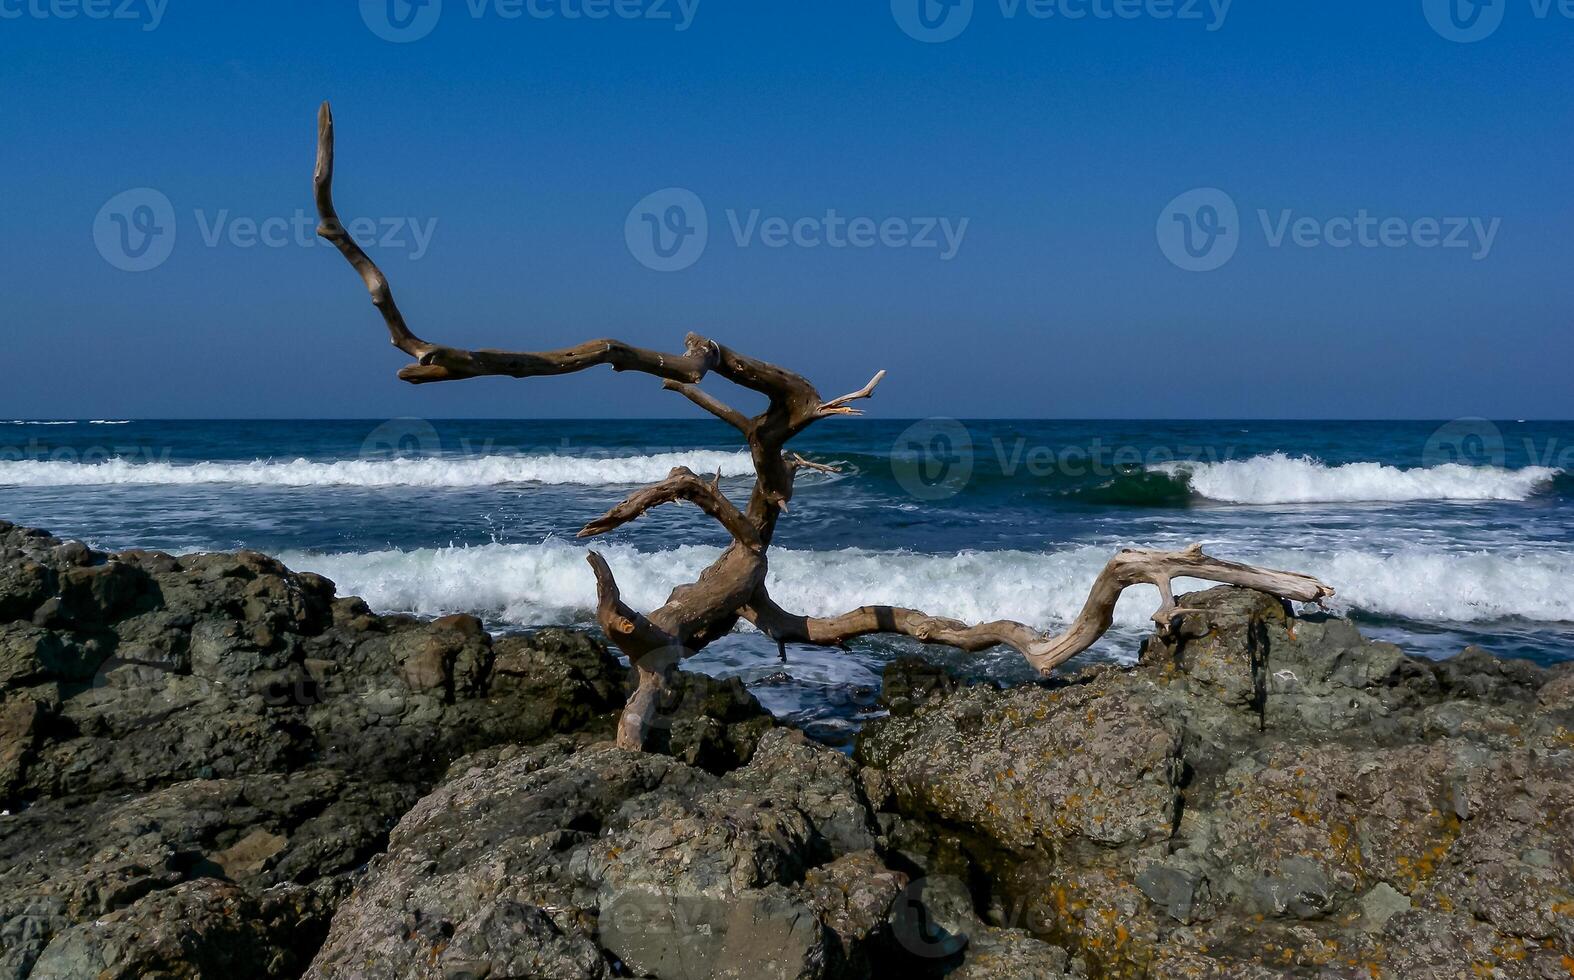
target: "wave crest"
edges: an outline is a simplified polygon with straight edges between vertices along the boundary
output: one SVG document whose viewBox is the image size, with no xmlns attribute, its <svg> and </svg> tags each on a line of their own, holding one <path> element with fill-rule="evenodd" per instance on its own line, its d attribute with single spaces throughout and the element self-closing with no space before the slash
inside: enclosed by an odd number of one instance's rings
<svg viewBox="0 0 1574 980">
<path fill-rule="evenodd" d="M 43 487 L 122 485 L 231 485 L 293 487 L 398 487 L 459 488 L 531 483 L 557 485 L 616 485 L 649 483 L 663 479 L 675 466 L 686 466 L 698 472 L 729 477 L 752 475 L 754 471 L 748 453 L 696 451 L 624 457 L 522 456 L 399 458 L 324 462 L 299 459 L 293 461 L 211 462 L 180 464 L 113 459 L 100 463 L 25 460 L 0 462 L 0 485 Z"/>
<path fill-rule="evenodd" d="M 1524 501 L 1553 483 L 1562 471 L 1544 467 L 1516 469 L 1477 467 L 1451 463 L 1425 468 L 1405 469 L 1370 461 L 1331 466 L 1314 458 L 1276 453 L 1249 459 L 1206 463 L 1180 462 L 1155 465 L 1155 471 L 1186 481 L 1193 493 L 1216 501 L 1241 504 L 1446 501 Z"/>
<path fill-rule="evenodd" d="M 971 552 L 954 555 L 924 555 L 902 552 L 773 550 L 769 580 L 773 597 L 790 611 L 829 617 L 864 603 L 905 606 L 972 622 L 1013 619 L 1047 631 L 1065 626 L 1078 613 L 1096 576 L 1113 552 L 1112 547 L 1090 545 L 1057 552 Z M 320 572 L 380 610 L 431 615 L 467 612 L 519 626 L 549 625 L 591 621 L 595 584 L 582 547 L 551 539 L 542 543 L 323 555 L 300 553 L 282 556 L 292 567 Z M 1239 556 L 1274 567 L 1292 567 L 1321 577 L 1340 590 L 1334 609 L 1421 621 L 1466 623 L 1516 619 L 1546 622 L 1574 621 L 1566 596 L 1566 582 L 1574 576 L 1574 552 L 1548 552 L 1508 555 L 1418 549 L 1394 554 L 1357 551 L 1315 553 L 1272 551 Z M 648 553 L 620 545 L 599 548 L 611 562 L 627 602 L 646 611 L 661 606 L 674 586 L 693 580 L 720 552 L 700 545 Z M 1134 633 L 1146 632 L 1159 599 L 1156 588 L 1140 585 L 1127 590 L 1116 609 L 1115 626 Z M 1176 580 L 1178 593 L 1208 586 L 1195 580 Z"/>
</svg>

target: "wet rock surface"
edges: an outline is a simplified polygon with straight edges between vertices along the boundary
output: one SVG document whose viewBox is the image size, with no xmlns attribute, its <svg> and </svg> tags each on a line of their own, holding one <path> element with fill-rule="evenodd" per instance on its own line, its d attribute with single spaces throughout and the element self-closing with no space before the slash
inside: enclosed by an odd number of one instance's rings
<svg viewBox="0 0 1574 980">
<path fill-rule="evenodd" d="M 882 787 L 880 819 L 923 873 L 962 877 L 979 917 L 1062 947 L 1094 977 L 1565 977 L 1574 963 L 1574 669 L 1545 670 L 1473 650 L 1443 664 L 1409 658 L 1390 645 L 1368 642 L 1346 621 L 1323 617 L 1294 620 L 1278 599 L 1223 587 L 1186 598 L 1187 615 L 1172 636 L 1149 640 L 1135 669 L 1094 668 L 1071 681 L 1009 690 L 943 687 L 866 729 L 858 751 L 866 782 Z M 898 675 L 888 682 L 909 703 L 914 681 Z"/>
<path fill-rule="evenodd" d="M 1184 977 L 1569 977 L 1574 959 L 1574 669 L 1549 671 L 1471 650 L 1443 664 L 1411 659 L 1332 617 L 1292 618 L 1276 599 L 1228 588 L 1192 596 L 1177 630 L 1149 641 L 1134 669 L 1092 668 L 1070 679 L 1004 691 L 962 683 L 928 660 L 901 658 L 886 671 L 887 717 L 866 730 L 853 758 L 773 723 L 738 683 L 686 675 L 675 682 L 656 730 L 657 753 L 628 754 L 610 743 L 626 673 L 596 638 L 564 629 L 494 639 L 474 619 L 383 616 L 261 555 L 107 555 L 0 522 L 0 818 L 0 978 L 571 978 Z"/>
</svg>

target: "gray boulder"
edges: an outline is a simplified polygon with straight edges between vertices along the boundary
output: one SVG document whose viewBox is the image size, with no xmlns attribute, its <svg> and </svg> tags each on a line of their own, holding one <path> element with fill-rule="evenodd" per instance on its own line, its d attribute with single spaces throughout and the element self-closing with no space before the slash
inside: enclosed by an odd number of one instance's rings
<svg viewBox="0 0 1574 980">
<path fill-rule="evenodd" d="M 563 740 L 530 750 L 489 751 L 456 763 L 448 780 L 401 819 L 386 854 L 374 860 L 352 896 L 342 904 L 308 976 L 366 978 L 480 976 L 602 977 L 620 969 L 664 978 L 867 977 L 887 934 L 888 912 L 907 879 L 883 864 L 853 765 L 846 757 L 783 729 L 764 736 L 748 765 L 721 778 L 669 757 L 629 753 L 604 744 L 575 751 Z"/>
<path fill-rule="evenodd" d="M 0 522 L 0 811 L 0 977 L 178 975 L 235 978 L 299 975 L 327 932 L 329 916 L 359 868 L 385 848 L 389 831 L 461 755 L 491 746 L 537 742 L 556 733 L 583 731 L 588 739 L 611 732 L 626 673 L 597 639 L 560 629 L 493 640 L 471 616 L 436 621 L 374 616 L 361 600 L 335 597 L 332 583 L 252 553 L 175 557 L 141 551 L 110 555 Z M 481 929 L 504 932 L 534 927 L 503 910 Z M 237 914 L 262 922 L 248 932 L 223 925 Z M 752 743 L 733 741 L 727 750 L 746 753 Z M 698 726 L 706 698 L 690 712 Z"/>
<path fill-rule="evenodd" d="M 1574 957 L 1574 875 L 1574 745 L 1569 739 L 1574 668 L 1550 671 L 1473 650 L 1443 664 L 1410 658 L 1391 645 L 1367 642 L 1349 622 L 1322 616 L 1294 619 L 1279 599 L 1223 587 L 1184 598 L 1189 613 L 1172 633 L 1149 640 L 1135 669 L 1093 668 L 1071 680 L 1001 691 L 894 678 L 897 712 L 867 729 L 857 752 L 887 825 L 914 861 L 947 867 L 971 883 L 970 906 L 994 927 L 1014 928 L 1068 951 L 1100 977 L 1371 976 L 1555 977 Z"/>
</svg>

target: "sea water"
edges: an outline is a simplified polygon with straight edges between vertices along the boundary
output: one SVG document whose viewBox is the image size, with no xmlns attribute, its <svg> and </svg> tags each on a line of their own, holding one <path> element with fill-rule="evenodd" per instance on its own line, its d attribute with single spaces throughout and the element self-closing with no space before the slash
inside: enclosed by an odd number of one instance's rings
<svg viewBox="0 0 1574 980">
<path fill-rule="evenodd" d="M 828 616 L 868 603 L 903 605 L 970 621 L 1011 618 L 1054 631 L 1075 615 L 1102 563 L 1119 547 L 1205 544 L 1212 555 L 1316 574 L 1339 590 L 1331 608 L 1356 619 L 1367 633 L 1424 656 L 1449 657 L 1470 644 L 1545 663 L 1574 659 L 1574 422 L 968 421 L 827 420 L 800 437 L 792 447 L 841 474 L 804 473 L 770 552 L 771 595 L 789 611 Z M 595 588 L 584 550 L 604 551 L 631 606 L 651 610 L 718 555 L 726 535 L 693 506 L 665 507 L 595 542 L 576 539 L 575 532 L 640 484 L 660 480 L 677 464 L 713 476 L 742 505 L 752 481 L 750 460 L 731 428 L 707 421 L 166 421 L 0 420 L 0 517 L 109 549 L 152 548 L 178 553 L 246 548 L 277 554 L 294 568 L 322 573 L 381 612 L 474 613 L 499 631 L 591 623 Z M 917 645 L 904 639 L 869 638 L 844 651 L 793 647 L 782 665 L 774 645 L 745 627 L 689 662 L 694 669 L 741 676 L 768 707 L 834 741 L 871 713 L 883 663 Z M 1130 661 L 1158 601 L 1155 589 L 1132 588 L 1118 606 L 1115 627 L 1087 659 Z M 976 655 L 930 650 L 969 672 L 1008 683 L 1032 677 L 1018 657 L 1006 649 Z"/>
</svg>

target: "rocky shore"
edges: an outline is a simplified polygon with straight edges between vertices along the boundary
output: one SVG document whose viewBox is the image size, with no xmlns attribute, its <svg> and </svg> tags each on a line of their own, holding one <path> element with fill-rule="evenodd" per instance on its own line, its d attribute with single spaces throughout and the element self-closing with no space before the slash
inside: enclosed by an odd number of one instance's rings
<svg viewBox="0 0 1574 980">
<path fill-rule="evenodd" d="M 661 717 L 662 753 L 632 755 L 609 744 L 627 681 L 599 639 L 563 629 L 494 639 L 472 618 L 380 617 L 318 576 L 293 573 L 263 555 L 108 554 L 0 523 L 0 978 L 563 978 L 1158 977 L 1564 978 L 1574 975 L 1574 667 L 1546 670 L 1472 649 L 1443 664 L 1410 658 L 1333 617 L 1292 618 L 1277 599 L 1229 588 L 1194 595 L 1178 632 L 1146 643 L 1139 665 L 1007 690 L 965 685 L 925 659 L 902 659 L 886 670 L 886 717 L 866 729 L 852 758 L 776 725 L 740 685 L 688 676 Z"/>
</svg>

